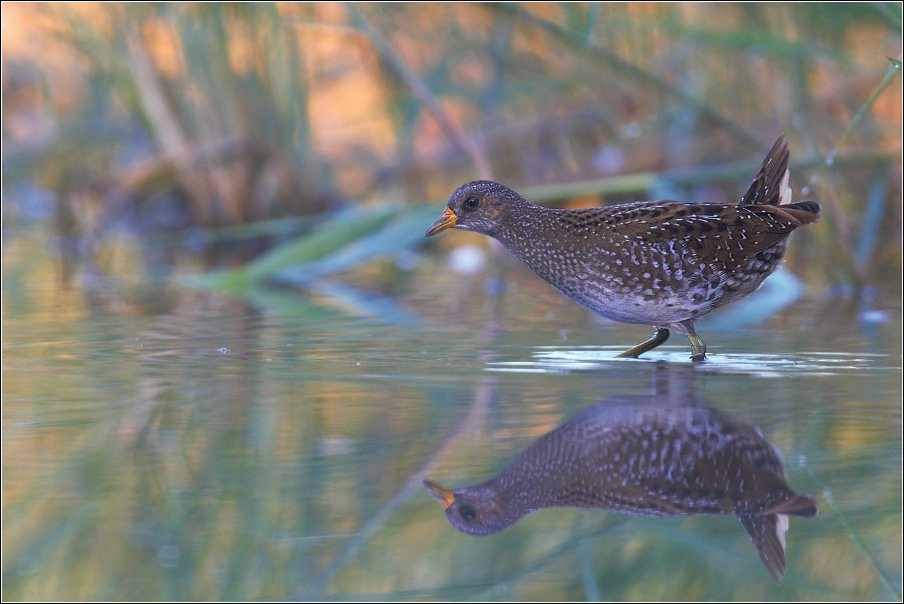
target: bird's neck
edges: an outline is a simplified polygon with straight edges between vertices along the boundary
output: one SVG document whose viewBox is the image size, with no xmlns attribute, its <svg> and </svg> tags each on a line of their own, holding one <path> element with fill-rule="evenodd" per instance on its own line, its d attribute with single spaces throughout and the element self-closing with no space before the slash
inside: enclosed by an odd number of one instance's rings
<svg viewBox="0 0 904 604">
<path fill-rule="evenodd" d="M 509 207 L 507 220 L 498 227 L 491 235 L 510 249 L 515 246 L 523 243 L 525 239 L 537 240 L 542 239 L 549 233 L 551 228 L 555 231 L 555 224 L 554 215 L 561 210 L 554 210 L 523 201 L 523 203 L 515 204 Z"/>
<path fill-rule="evenodd" d="M 563 211 L 551 209 L 525 202 L 511 209 L 508 220 L 490 235 L 499 241 L 520 260 L 543 279 L 552 282 L 556 277 L 556 271 L 554 266 L 550 264 L 550 257 L 560 252 L 567 243 L 560 237 L 562 233 L 558 217 Z"/>
<path fill-rule="evenodd" d="M 575 483 L 575 472 L 581 473 L 582 458 L 577 441 L 571 438 L 566 437 L 561 427 L 544 436 L 512 461 L 501 473 L 491 480 L 492 488 L 498 492 L 506 502 L 512 515 L 519 518 L 531 512 L 542 508 L 573 504 L 563 502 Z"/>
</svg>

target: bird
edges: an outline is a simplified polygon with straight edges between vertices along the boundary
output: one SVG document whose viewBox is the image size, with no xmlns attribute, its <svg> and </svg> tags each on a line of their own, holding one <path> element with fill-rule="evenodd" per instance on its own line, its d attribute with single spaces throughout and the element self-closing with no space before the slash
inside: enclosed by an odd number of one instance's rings
<svg viewBox="0 0 904 604">
<path fill-rule="evenodd" d="M 498 240 L 537 275 L 569 297 L 599 315 L 618 322 L 654 326 L 654 336 L 617 356 L 636 358 L 667 341 L 671 330 L 689 337 L 692 361 L 704 361 L 707 347 L 695 331 L 695 322 L 711 311 L 750 294 L 780 265 L 788 246 L 788 236 L 798 227 L 818 221 L 821 207 L 817 201 L 793 201 L 789 181 L 789 148 L 782 134 L 766 156 L 746 194 L 736 203 L 702 203 L 675 201 L 646 201 L 583 209 L 552 209 L 533 204 L 511 189 L 495 182 L 483 180 L 466 183 L 453 192 L 443 213 L 426 232 L 427 238 L 450 228 L 479 232 Z"/>
<path fill-rule="evenodd" d="M 505 529 L 530 512 L 549 507 L 595 508 L 638 515 L 661 516 L 708 514 L 736 514 L 774 580 L 780 583 L 786 568 L 785 548 L 790 516 L 809 518 L 818 514 L 817 504 L 810 496 L 797 494 L 788 487 L 780 453 L 762 437 L 757 429 L 711 408 L 692 406 L 679 407 L 631 400 L 591 405 L 573 419 L 546 434 L 514 458 L 500 473 L 486 482 L 451 490 L 425 479 L 423 485 L 440 504 L 450 525 L 468 535 L 489 535 Z"/>
</svg>

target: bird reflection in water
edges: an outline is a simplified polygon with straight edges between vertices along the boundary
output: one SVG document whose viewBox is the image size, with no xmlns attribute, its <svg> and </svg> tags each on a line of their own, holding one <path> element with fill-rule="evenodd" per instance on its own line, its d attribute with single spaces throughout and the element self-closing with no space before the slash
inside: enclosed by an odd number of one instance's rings
<svg viewBox="0 0 904 604">
<path fill-rule="evenodd" d="M 576 417 L 541 437 L 512 461 L 500 474 L 485 482 L 451 491 L 427 480 L 423 484 L 442 506 L 450 523 L 464 534 L 489 535 L 505 529 L 527 514 L 546 507 L 595 508 L 640 515 L 659 516 L 702 514 L 736 514 L 775 581 L 780 582 L 786 568 L 785 539 L 789 516 L 812 517 L 818 513 L 814 498 L 796 494 L 788 487 L 780 454 L 752 427 L 709 408 L 647 397 L 644 401 L 592 404 Z"/>
</svg>

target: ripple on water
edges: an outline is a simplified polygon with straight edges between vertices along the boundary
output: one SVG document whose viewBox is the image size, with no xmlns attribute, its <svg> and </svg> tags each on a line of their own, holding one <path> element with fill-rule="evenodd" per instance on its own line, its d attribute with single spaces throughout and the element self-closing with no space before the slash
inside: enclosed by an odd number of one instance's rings
<svg viewBox="0 0 904 604">
<path fill-rule="evenodd" d="M 617 356 L 623 349 L 614 347 L 575 347 L 542 346 L 533 348 L 532 361 L 505 361 L 488 363 L 486 370 L 500 372 L 549 373 L 561 374 L 576 371 L 594 371 L 623 368 L 625 363 L 658 363 L 663 362 L 692 365 L 702 371 L 713 373 L 750 375 L 760 377 L 781 377 L 789 375 L 830 376 L 879 370 L 900 369 L 889 364 L 890 355 L 877 353 L 807 352 L 776 354 L 709 354 L 705 363 L 691 363 L 686 350 L 677 348 L 673 351 L 665 349 L 638 359 L 621 358 Z"/>
</svg>

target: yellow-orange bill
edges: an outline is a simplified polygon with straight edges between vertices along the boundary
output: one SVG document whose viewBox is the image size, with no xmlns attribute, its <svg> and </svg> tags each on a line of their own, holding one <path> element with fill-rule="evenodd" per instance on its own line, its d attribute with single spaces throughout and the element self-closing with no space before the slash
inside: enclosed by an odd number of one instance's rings
<svg viewBox="0 0 904 604">
<path fill-rule="evenodd" d="M 423 485 L 445 510 L 454 502 L 454 495 L 453 491 L 446 489 L 435 483 L 425 480 Z"/>
<path fill-rule="evenodd" d="M 429 237 L 443 231 L 456 225 L 457 216 L 451 209 L 447 208 L 442 214 L 432 225 L 427 231 L 425 236 Z"/>
</svg>

